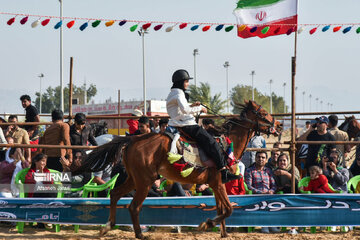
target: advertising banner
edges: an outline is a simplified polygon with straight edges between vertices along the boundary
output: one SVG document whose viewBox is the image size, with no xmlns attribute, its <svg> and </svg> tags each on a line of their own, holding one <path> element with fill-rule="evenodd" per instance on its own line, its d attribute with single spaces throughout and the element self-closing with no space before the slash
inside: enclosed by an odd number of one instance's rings
<svg viewBox="0 0 360 240">
<path fill-rule="evenodd" d="M 260 195 L 228 196 L 234 207 L 232 215 L 226 220 L 227 226 L 360 226 L 360 194 L 301 194 L 297 195 L 285 194 L 283 195 Z M 28 198 L 24 199 L 8 198 L 1 198 L 0 203 L 0 221 L 33 221 L 70 224 L 89 225 L 98 225 L 106 223 L 109 215 L 109 199 L 101 198 L 54 198 L 50 199 L 40 198 Z M 158 226 L 171 226 L 175 225 L 196 226 L 201 222 L 216 216 L 215 198 L 211 197 L 163 197 L 159 198 L 146 198 L 140 216 L 140 223 L 145 225 Z M 131 221 L 128 208 L 132 198 L 123 198 L 118 202 L 116 224 L 121 225 L 130 225 Z"/>
</svg>

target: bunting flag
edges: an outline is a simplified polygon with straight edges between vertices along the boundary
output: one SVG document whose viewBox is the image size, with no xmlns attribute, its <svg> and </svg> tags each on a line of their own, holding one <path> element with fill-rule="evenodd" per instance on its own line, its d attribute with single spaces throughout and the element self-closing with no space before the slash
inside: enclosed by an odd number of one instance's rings
<svg viewBox="0 0 360 240">
<path fill-rule="evenodd" d="M 263 38 L 276 35 L 287 34 L 289 35 L 289 31 L 296 31 L 297 21 L 297 0 L 238 0 L 237 7 L 234 11 L 238 25 L 238 36 L 242 38 L 258 37 Z"/>
<path fill-rule="evenodd" d="M 102 19 L 90 17 L 89 18 L 71 17 L 64 17 L 44 15 L 37 15 L 25 13 L 12 13 L 0 12 L 0 22 L 6 22 L 8 26 L 13 26 L 19 24 L 26 27 L 30 25 L 31 28 L 35 28 L 40 25 L 44 26 L 52 26 L 55 31 L 67 25 L 67 29 L 78 29 L 84 32 L 90 25 L 93 28 L 100 28 L 101 26 L 110 27 L 117 25 L 130 30 L 130 32 L 138 32 L 135 30 L 157 31 L 162 30 L 169 33 L 176 29 L 184 31 L 201 31 L 205 33 L 210 31 L 221 32 L 235 32 L 231 30 L 237 29 L 238 37 L 247 38 L 256 36 L 263 38 L 270 36 L 284 34 L 289 35 L 296 31 L 300 34 L 306 29 L 309 34 L 315 36 L 320 32 L 324 33 L 345 34 L 349 33 L 360 34 L 360 22 L 340 23 L 317 23 L 297 24 L 297 0 L 239 0 L 238 7 L 234 12 L 238 19 L 237 24 L 231 23 L 197 22 L 188 22 L 184 21 L 178 22 L 142 20 L 132 19 Z M 1 19 L 2 15 L 11 17 L 5 20 Z M 272 12 L 267 10 L 272 8 Z M 31 24 L 27 24 L 30 20 Z"/>
</svg>

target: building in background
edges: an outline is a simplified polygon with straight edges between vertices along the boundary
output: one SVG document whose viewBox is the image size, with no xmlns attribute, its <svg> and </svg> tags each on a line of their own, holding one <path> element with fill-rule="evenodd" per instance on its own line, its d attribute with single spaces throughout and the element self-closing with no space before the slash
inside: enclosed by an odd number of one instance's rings
<svg viewBox="0 0 360 240">
<path fill-rule="evenodd" d="M 92 115 L 101 116 L 119 116 L 118 107 L 118 102 L 106 102 L 108 103 L 98 104 L 73 105 L 72 110 L 74 115 L 79 112 L 83 113 L 88 116 L 94 116 Z M 101 122 L 105 121 L 108 125 L 108 133 L 116 135 L 118 134 L 118 127 L 120 128 L 120 135 L 125 135 L 125 132 L 128 131 L 128 126 L 126 122 L 127 119 L 120 119 L 120 127 L 118 124 L 118 119 L 89 119 L 88 122 L 91 123 Z M 158 100 L 147 100 L 147 116 L 153 116 L 157 115 L 162 116 L 167 116 L 166 105 L 166 101 Z M 143 101 L 121 101 L 120 106 L 120 116 L 130 116 L 134 109 L 138 109 L 143 111 Z"/>
</svg>

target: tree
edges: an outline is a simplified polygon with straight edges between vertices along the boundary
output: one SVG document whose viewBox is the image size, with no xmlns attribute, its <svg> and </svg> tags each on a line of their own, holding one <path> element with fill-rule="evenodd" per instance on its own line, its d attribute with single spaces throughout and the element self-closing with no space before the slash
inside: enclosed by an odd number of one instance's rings
<svg viewBox="0 0 360 240">
<path fill-rule="evenodd" d="M 45 93 L 42 93 L 42 113 L 51 113 L 53 109 L 60 108 L 60 86 L 54 87 L 56 88 L 48 87 L 45 91 Z M 90 84 L 86 91 L 87 93 L 87 102 L 88 102 L 96 95 L 97 91 L 96 85 Z M 64 88 L 64 110 L 65 112 L 69 112 L 69 84 L 68 86 Z M 84 95 L 84 87 L 78 87 L 74 85 L 73 88 L 73 95 L 77 94 L 80 95 Z M 40 110 L 40 93 L 36 91 L 35 95 L 37 96 L 35 102 L 35 104 L 36 108 Z"/>
<path fill-rule="evenodd" d="M 196 87 L 195 85 L 190 85 L 189 89 L 190 91 L 190 101 L 192 102 L 199 101 L 210 109 L 212 109 L 207 112 L 210 114 L 216 113 L 218 114 L 222 112 L 225 106 L 226 101 L 222 100 L 221 101 L 220 95 L 221 97 L 221 93 L 215 94 L 212 98 L 211 94 L 210 85 L 207 83 L 200 83 L 200 87 Z"/>
<path fill-rule="evenodd" d="M 237 114 L 241 112 L 241 108 L 240 107 L 235 104 L 237 103 L 244 103 L 244 100 L 251 100 L 252 98 L 252 91 L 251 86 L 241 85 L 236 85 L 231 91 L 231 104 L 234 108 L 233 113 Z M 264 109 L 270 112 L 270 97 L 261 93 L 255 88 L 254 91 L 254 99 L 258 104 L 262 105 Z M 272 94 L 273 112 L 278 113 L 284 113 L 284 101 L 283 97 L 279 97 L 273 92 Z"/>
</svg>

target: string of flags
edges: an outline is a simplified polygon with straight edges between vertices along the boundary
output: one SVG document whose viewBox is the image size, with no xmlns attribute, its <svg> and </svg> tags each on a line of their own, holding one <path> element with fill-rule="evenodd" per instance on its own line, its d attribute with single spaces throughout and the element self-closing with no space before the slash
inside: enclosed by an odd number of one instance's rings
<svg viewBox="0 0 360 240">
<path fill-rule="evenodd" d="M 323 32 L 332 31 L 333 33 L 340 32 L 345 34 L 354 29 L 358 35 L 360 32 L 360 23 L 323 24 L 278 24 L 254 25 L 243 24 L 239 25 L 232 23 L 207 23 L 185 22 L 165 22 L 153 21 L 131 20 L 123 19 L 119 20 L 115 19 L 107 19 L 85 18 L 70 17 L 48 16 L 25 14 L 0 12 L 0 15 L 9 15 L 13 16 L 5 23 L 10 26 L 14 24 L 18 21 L 22 26 L 29 22 L 30 18 L 35 18 L 30 24 L 33 29 L 40 25 L 44 27 L 50 25 L 52 25 L 54 29 L 58 29 L 64 25 L 69 29 L 73 28 L 78 21 L 79 23 L 78 30 L 83 31 L 90 27 L 95 28 L 103 24 L 107 27 L 110 27 L 116 24 L 120 26 L 128 25 L 131 32 L 142 29 L 146 31 L 152 28 L 155 32 L 163 29 L 167 32 L 171 32 L 177 27 L 181 30 L 188 28 L 191 31 L 195 31 L 199 29 L 204 32 L 214 29 L 216 31 L 220 31 L 231 32 L 234 28 L 239 32 L 243 31 L 246 29 L 251 33 L 255 32 L 259 29 L 262 34 L 267 34 L 272 27 L 275 31 L 286 30 L 286 34 L 289 35 L 296 31 L 300 34 L 308 28 L 309 35 L 313 35 L 317 32 Z"/>
</svg>

